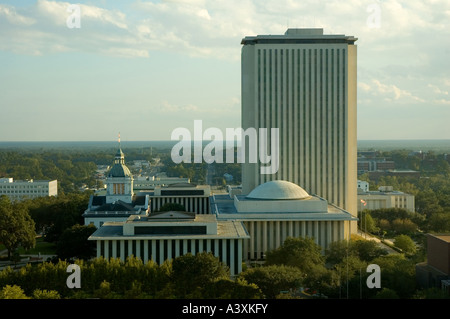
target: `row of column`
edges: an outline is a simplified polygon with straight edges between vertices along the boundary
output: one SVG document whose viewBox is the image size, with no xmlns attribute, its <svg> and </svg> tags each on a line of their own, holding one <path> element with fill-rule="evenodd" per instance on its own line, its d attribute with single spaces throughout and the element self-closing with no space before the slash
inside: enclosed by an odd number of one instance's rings
<svg viewBox="0 0 450 319">
<path fill-rule="evenodd" d="M 244 221 L 244 224 L 251 238 L 245 242 L 243 250 L 244 255 L 244 259 L 264 259 L 267 251 L 273 250 L 281 246 L 287 237 L 309 237 L 314 238 L 315 242 L 325 250 L 331 242 L 341 240 L 347 239 L 348 227 L 345 231 L 345 221 Z"/>
<path fill-rule="evenodd" d="M 209 197 L 152 197 L 151 199 L 152 211 L 156 211 L 160 209 L 164 204 L 169 203 L 177 203 L 183 205 L 188 212 L 194 212 L 198 214 L 209 214 Z"/>
<path fill-rule="evenodd" d="M 152 260 L 160 265 L 166 260 L 173 259 L 186 254 L 190 252 L 194 255 L 201 252 L 210 252 L 230 268 L 230 272 L 232 276 L 236 275 L 242 271 L 242 253 L 243 239 L 170 239 L 132 240 L 97 240 L 97 257 L 103 256 L 105 259 L 114 258 L 119 258 L 124 262 L 128 256 L 132 255 L 142 259 L 144 263 Z"/>
</svg>

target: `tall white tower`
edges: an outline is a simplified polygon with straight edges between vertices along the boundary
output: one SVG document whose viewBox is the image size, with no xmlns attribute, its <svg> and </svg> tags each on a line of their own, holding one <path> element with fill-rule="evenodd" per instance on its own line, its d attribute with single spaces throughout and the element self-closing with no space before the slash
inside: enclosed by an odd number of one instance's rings
<svg viewBox="0 0 450 319">
<path fill-rule="evenodd" d="M 271 180 L 284 180 L 292 182 L 304 188 L 309 194 L 315 194 L 344 209 L 356 216 L 357 194 L 357 138 L 356 134 L 357 48 L 354 43 L 357 39 L 352 36 L 338 35 L 323 35 L 323 29 L 288 29 L 284 35 L 262 35 L 245 37 L 242 41 L 242 128 L 279 128 L 279 171 L 274 174 L 260 174 L 260 163 L 244 163 L 242 169 L 242 193 L 247 194 L 257 186 Z"/>
</svg>

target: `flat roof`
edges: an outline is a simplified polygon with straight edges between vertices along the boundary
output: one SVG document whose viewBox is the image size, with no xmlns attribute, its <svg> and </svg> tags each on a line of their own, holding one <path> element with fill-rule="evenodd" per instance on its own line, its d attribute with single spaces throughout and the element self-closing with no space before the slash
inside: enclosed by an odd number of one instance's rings
<svg viewBox="0 0 450 319">
<path fill-rule="evenodd" d="M 311 29 L 306 28 L 304 29 L 300 28 L 298 29 L 288 29 L 284 35 L 267 35 L 247 36 L 241 40 L 241 44 L 245 45 L 264 44 L 291 44 L 312 43 L 316 44 L 321 43 L 344 43 L 353 45 L 357 38 L 352 36 L 348 36 L 341 34 L 334 34 L 323 35 L 323 29 L 319 28 Z"/>
<path fill-rule="evenodd" d="M 211 195 L 211 212 L 217 216 L 218 220 L 269 220 L 273 221 L 278 220 L 327 221 L 326 220 L 332 221 L 341 220 L 359 220 L 355 217 L 354 217 L 348 212 L 332 204 L 328 203 L 328 212 L 282 212 L 278 213 L 270 212 L 243 212 L 241 213 L 237 211 L 234 205 L 234 200 L 227 194 Z"/>
<path fill-rule="evenodd" d="M 172 234 L 168 235 L 160 234 L 144 234 L 124 236 L 123 233 L 123 226 L 125 222 L 106 222 L 87 239 L 92 240 L 117 240 L 124 239 L 122 240 L 157 239 L 236 239 L 245 239 L 250 237 L 241 221 L 216 220 L 214 215 L 201 214 L 195 217 L 199 217 L 198 222 L 202 222 L 214 220 L 217 224 L 217 234 L 194 234 L 182 235 Z M 196 222 L 195 221 L 191 221 L 192 226 L 195 226 Z M 139 223 L 139 220 L 134 222 Z"/>
<path fill-rule="evenodd" d="M 435 237 L 444 241 L 448 243 L 450 243 L 450 234 L 427 234 L 434 237 Z"/>
</svg>

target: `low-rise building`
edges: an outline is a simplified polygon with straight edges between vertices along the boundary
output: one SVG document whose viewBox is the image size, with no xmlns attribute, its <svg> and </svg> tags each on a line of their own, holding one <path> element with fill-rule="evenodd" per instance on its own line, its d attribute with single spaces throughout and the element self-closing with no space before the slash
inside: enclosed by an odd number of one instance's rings
<svg viewBox="0 0 450 319">
<path fill-rule="evenodd" d="M 249 240 L 244 243 L 244 260 L 254 260 L 265 259 L 265 252 L 276 249 L 282 245 L 287 237 L 311 237 L 325 251 L 331 242 L 350 239 L 350 223 L 357 221 L 350 213 L 334 205 L 330 204 L 327 200 L 315 195 L 309 195 L 302 187 L 287 181 L 277 180 L 267 182 L 258 186 L 248 194 L 240 195 L 212 194 L 211 199 L 211 213 L 216 215 L 218 220 L 242 221 L 250 236 Z"/>
<path fill-rule="evenodd" d="M 0 178 L 0 196 L 4 195 L 8 196 L 11 200 L 19 200 L 27 198 L 33 198 L 51 196 L 57 196 L 58 190 L 57 180 L 15 180 L 12 178 Z"/>
<path fill-rule="evenodd" d="M 413 212 L 415 211 L 415 199 L 414 195 L 398 191 L 394 191 L 391 186 L 383 186 L 377 191 L 364 190 L 358 187 L 357 201 L 358 205 L 358 212 L 365 210 L 372 210 L 388 208 L 401 208 Z"/>
<path fill-rule="evenodd" d="M 422 288 L 438 287 L 447 291 L 450 295 L 450 234 L 427 234 L 427 261 L 416 265 L 416 277 L 418 285 Z"/>
<path fill-rule="evenodd" d="M 145 263 L 152 260 L 159 264 L 171 259 L 190 253 L 194 255 L 201 252 L 210 252 L 229 267 L 231 276 L 239 274 L 242 270 L 242 257 L 243 241 L 250 237 L 240 221 L 218 221 L 215 215 L 197 214 L 188 212 L 172 211 L 153 213 L 147 216 L 130 216 L 125 222 L 107 222 L 90 236 L 89 240 L 97 242 L 97 257 L 116 258 L 123 260 L 132 255 L 141 259 Z"/>
</svg>

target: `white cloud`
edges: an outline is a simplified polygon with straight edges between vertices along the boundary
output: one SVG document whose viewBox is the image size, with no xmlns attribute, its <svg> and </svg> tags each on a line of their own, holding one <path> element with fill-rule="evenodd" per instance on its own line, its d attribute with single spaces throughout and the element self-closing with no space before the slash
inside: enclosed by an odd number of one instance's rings
<svg viewBox="0 0 450 319">
<path fill-rule="evenodd" d="M 440 99 L 432 101 L 437 104 L 444 105 L 450 105 L 450 100 L 444 99 Z"/>
<path fill-rule="evenodd" d="M 14 25 L 23 26 L 30 26 L 34 24 L 35 20 L 33 19 L 17 13 L 14 7 L 3 5 L 0 4 L 0 20 L 4 18 L 5 20 Z"/>
<path fill-rule="evenodd" d="M 404 89 L 402 89 L 393 84 L 387 84 L 383 83 L 376 79 L 372 79 L 369 85 L 368 84 L 361 82 L 357 86 L 365 92 L 369 93 L 374 96 L 377 96 L 381 99 L 385 99 L 386 101 L 409 102 L 424 102 L 424 99 L 414 95 L 410 92 Z"/>
<path fill-rule="evenodd" d="M 167 101 L 162 101 L 160 111 L 166 113 L 170 113 L 189 112 L 195 112 L 199 110 L 199 108 L 197 106 L 190 104 L 182 106 L 172 104 Z"/>
<path fill-rule="evenodd" d="M 448 91 L 441 90 L 438 86 L 430 84 L 429 83 L 427 87 L 431 89 L 433 93 L 444 95 L 448 95 L 449 94 Z"/>
<path fill-rule="evenodd" d="M 283 34 L 287 27 L 323 27 L 327 33 L 337 33 L 353 35 L 359 38 L 357 45 L 370 45 L 370 51 L 375 53 L 402 47 L 404 43 L 416 43 L 415 35 L 423 37 L 423 32 L 446 32 L 449 26 L 447 12 L 450 12 L 450 1 L 417 1 L 405 2 L 398 0 L 388 0 L 384 1 L 370 0 L 365 1 L 353 0 L 344 2 L 336 0 L 317 1 L 271 0 L 262 2 L 255 0 L 164 0 L 159 2 L 146 2 L 138 1 L 131 4 L 123 11 L 91 5 L 81 4 L 81 30 L 76 30 L 80 35 L 71 43 L 60 44 L 68 48 L 84 49 L 89 52 L 118 52 L 117 47 L 130 49 L 131 53 L 138 51 L 165 50 L 180 52 L 194 56 L 204 56 L 237 61 L 240 57 L 240 39 L 248 35 L 267 34 Z M 67 36 L 67 30 L 62 30 L 66 24 L 68 2 L 40 0 L 32 7 L 16 7 L 0 5 L 0 17 L 7 17 L 0 25 L 5 30 L 0 34 L 19 33 L 15 40 L 2 35 L 0 39 L 4 43 L 1 48 L 7 50 L 13 47 L 20 47 L 17 43 L 23 39 L 17 29 L 19 24 L 32 26 L 36 33 L 36 40 L 29 43 L 30 51 L 47 52 L 46 45 L 50 40 L 65 42 L 57 36 L 63 34 Z M 367 26 L 367 19 L 371 13 L 366 11 L 369 5 L 377 4 L 380 9 L 380 28 L 374 29 Z M 414 60 L 419 54 L 408 54 L 399 61 L 418 63 Z M 40 32 L 46 34 L 48 41 L 39 44 Z M 122 39 L 123 44 L 111 40 L 111 34 L 115 34 Z"/>
</svg>

